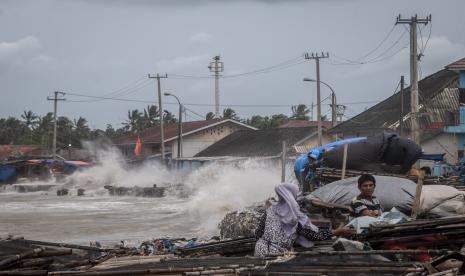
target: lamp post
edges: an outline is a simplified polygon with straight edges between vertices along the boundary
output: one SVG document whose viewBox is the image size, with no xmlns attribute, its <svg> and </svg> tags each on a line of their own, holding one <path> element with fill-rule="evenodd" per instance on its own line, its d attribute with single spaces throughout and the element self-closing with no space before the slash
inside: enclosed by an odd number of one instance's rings
<svg viewBox="0 0 465 276">
<path fill-rule="evenodd" d="M 177 158 L 180 159 L 181 157 L 181 153 L 182 147 L 181 149 L 182 129 L 182 105 L 178 97 L 173 94 L 166 92 L 163 94 L 166 96 L 173 96 L 177 101 L 179 105 L 179 110 L 178 129 L 178 134 L 177 153 Z"/>
<path fill-rule="evenodd" d="M 330 85 L 325 82 L 320 80 L 321 81 L 318 81 L 326 86 L 331 90 L 332 94 L 332 105 L 331 103 L 332 111 L 332 126 L 333 128 L 336 124 L 336 115 L 337 117 L 336 110 L 337 106 L 336 105 L 336 95 L 333 89 Z M 316 82 L 316 80 L 314 79 L 308 78 L 304 78 L 303 81 Z M 317 117 L 321 119 L 321 115 Z M 319 129 L 318 131 L 320 132 L 321 130 Z M 319 122 L 319 126 L 321 125 Z M 322 103 L 317 103 L 320 104 Z"/>
</svg>

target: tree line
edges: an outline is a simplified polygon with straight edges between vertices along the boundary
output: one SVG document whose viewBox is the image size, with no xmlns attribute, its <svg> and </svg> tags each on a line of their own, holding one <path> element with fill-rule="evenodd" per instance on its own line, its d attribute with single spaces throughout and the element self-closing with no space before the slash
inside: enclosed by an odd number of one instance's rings
<svg viewBox="0 0 465 276">
<path fill-rule="evenodd" d="M 157 126 L 160 124 L 160 113 L 156 105 L 150 105 L 142 110 L 135 109 L 128 111 L 126 120 L 122 123 L 122 127 L 115 129 L 111 124 L 107 124 L 106 129 L 91 129 L 86 118 L 80 117 L 76 119 L 71 119 L 65 116 L 61 116 L 57 117 L 57 148 L 66 148 L 70 146 L 80 148 L 82 140 L 93 140 L 105 137 L 110 139 L 119 136 L 127 134 L 136 133 L 146 128 Z M 51 147 L 53 140 L 53 130 L 54 124 L 53 113 L 50 112 L 43 116 L 40 116 L 29 110 L 30 111 L 24 111 L 20 118 L 11 117 L 5 118 L 0 118 L 0 144 L 11 144 L 18 145 L 22 144 L 37 145 L 41 145 L 47 148 Z M 260 129 L 264 129 L 277 127 L 285 123 L 290 120 L 309 120 L 310 109 L 305 105 L 301 104 L 292 107 L 292 113 L 290 117 L 284 114 L 279 114 L 268 116 L 255 115 L 250 118 L 244 119 L 239 118 L 235 110 L 228 108 L 223 110 L 222 117 L 228 119 L 233 119 L 250 125 Z M 164 123 L 177 123 L 177 118 L 171 113 L 165 110 L 162 117 Z M 206 114 L 205 119 L 213 119 L 214 114 L 210 112 Z"/>
</svg>

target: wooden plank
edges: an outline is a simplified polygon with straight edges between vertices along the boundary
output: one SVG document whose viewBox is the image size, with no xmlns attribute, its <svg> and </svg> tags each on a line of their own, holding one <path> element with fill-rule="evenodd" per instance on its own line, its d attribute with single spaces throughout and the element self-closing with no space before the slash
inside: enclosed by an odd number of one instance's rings
<svg viewBox="0 0 465 276">
<path fill-rule="evenodd" d="M 421 194 L 423 183 L 424 175 L 424 171 L 420 170 L 420 175 L 418 178 L 417 184 L 416 187 L 416 191 L 414 201 L 414 205 L 413 203 L 411 217 L 412 219 L 416 219 L 420 210 L 421 198 Z"/>
</svg>

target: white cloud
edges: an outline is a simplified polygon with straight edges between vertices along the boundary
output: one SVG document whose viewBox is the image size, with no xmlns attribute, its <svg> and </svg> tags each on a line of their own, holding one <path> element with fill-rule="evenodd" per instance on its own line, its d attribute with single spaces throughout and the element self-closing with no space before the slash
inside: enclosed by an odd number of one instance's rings
<svg viewBox="0 0 465 276">
<path fill-rule="evenodd" d="M 207 43 L 211 41 L 213 37 L 209 34 L 208 33 L 200 32 L 195 34 L 190 37 L 190 41 L 193 43 L 199 44 L 203 43 Z"/>
<path fill-rule="evenodd" d="M 158 70 L 165 72 L 171 72 L 186 69 L 194 68 L 200 66 L 207 67 L 209 59 L 211 59 L 212 55 L 203 54 L 205 55 L 199 55 L 187 57 L 178 57 L 173 59 L 167 60 L 162 60 L 157 63 Z"/>
<path fill-rule="evenodd" d="M 32 36 L 28 36 L 15 42 L 0 42 L 0 61 L 9 59 L 13 59 L 19 56 L 27 55 L 35 51 L 41 47 L 39 41 L 36 37 Z"/>
<path fill-rule="evenodd" d="M 41 53 L 42 46 L 38 38 L 34 36 L 28 36 L 13 42 L 0 42 L 0 71 L 6 72 L 12 70 L 24 73 L 25 71 L 34 70 L 43 70 L 43 66 L 50 66 L 56 63 L 56 59 L 48 55 Z"/>
</svg>

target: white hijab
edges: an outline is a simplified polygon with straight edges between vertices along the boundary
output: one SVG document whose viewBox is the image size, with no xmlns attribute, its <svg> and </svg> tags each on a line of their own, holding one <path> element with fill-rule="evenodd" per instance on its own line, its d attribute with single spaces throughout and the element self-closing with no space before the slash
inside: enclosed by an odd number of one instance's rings
<svg viewBox="0 0 465 276">
<path fill-rule="evenodd" d="M 313 224 L 308 217 L 308 216 L 301 212 L 298 204 L 296 200 L 297 194 L 298 196 L 299 189 L 296 185 L 288 183 L 283 183 L 275 186 L 275 191 L 278 196 L 278 202 L 272 206 L 272 210 L 274 214 L 278 217 L 282 225 L 283 231 L 288 237 L 296 233 L 298 225 L 299 224 L 304 228 L 310 229 L 315 232 L 319 231 L 318 227 Z M 305 247 L 309 247 L 313 246 L 313 242 L 309 241 L 304 237 L 299 235 L 296 241 L 300 244 Z"/>
</svg>

